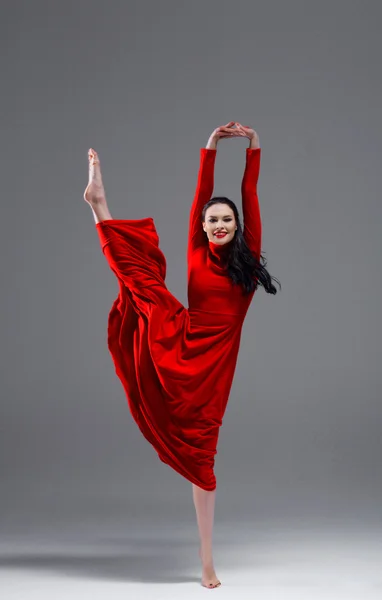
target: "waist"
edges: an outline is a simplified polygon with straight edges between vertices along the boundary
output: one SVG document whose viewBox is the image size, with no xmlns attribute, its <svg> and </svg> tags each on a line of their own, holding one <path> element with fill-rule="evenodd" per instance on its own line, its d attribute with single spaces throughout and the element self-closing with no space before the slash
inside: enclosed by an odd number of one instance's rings
<svg viewBox="0 0 382 600">
<path fill-rule="evenodd" d="M 216 324 L 220 324 L 223 322 L 232 322 L 232 324 L 242 323 L 247 313 L 231 313 L 221 312 L 220 310 L 212 311 L 208 311 L 199 309 L 191 308 L 187 308 L 188 312 L 190 316 L 190 320 L 197 320 L 198 323 L 208 325 L 216 323 Z"/>
</svg>

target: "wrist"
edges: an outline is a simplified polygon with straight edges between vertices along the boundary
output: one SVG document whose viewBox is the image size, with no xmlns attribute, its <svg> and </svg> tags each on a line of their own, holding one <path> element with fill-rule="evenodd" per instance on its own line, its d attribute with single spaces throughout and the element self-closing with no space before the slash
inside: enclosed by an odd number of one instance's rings
<svg viewBox="0 0 382 600">
<path fill-rule="evenodd" d="M 260 144 L 259 141 L 254 138 L 253 137 L 250 141 L 249 145 L 249 149 L 258 149 L 260 148 Z"/>
<path fill-rule="evenodd" d="M 214 137 L 216 136 L 211 135 L 207 143 L 206 148 L 207 149 L 211 149 L 216 150 L 217 148 L 218 138 Z"/>
</svg>

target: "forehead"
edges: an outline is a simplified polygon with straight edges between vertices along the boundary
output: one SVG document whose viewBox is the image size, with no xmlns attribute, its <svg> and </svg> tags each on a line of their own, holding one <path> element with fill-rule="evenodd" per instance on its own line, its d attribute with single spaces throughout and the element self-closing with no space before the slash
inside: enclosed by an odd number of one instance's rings
<svg viewBox="0 0 382 600">
<path fill-rule="evenodd" d="M 220 217 L 229 216 L 233 217 L 234 215 L 233 211 L 227 204 L 221 203 L 216 203 L 208 208 L 206 212 L 205 217 L 208 218 L 212 216 Z"/>
</svg>

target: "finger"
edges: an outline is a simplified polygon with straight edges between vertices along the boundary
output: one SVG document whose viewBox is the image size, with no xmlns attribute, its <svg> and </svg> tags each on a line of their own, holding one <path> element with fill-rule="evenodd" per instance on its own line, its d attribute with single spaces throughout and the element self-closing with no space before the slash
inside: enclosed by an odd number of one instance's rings
<svg viewBox="0 0 382 600">
<path fill-rule="evenodd" d="M 246 134 L 245 131 L 238 128 L 236 129 L 235 129 L 233 134 L 231 135 L 237 136 L 238 136 L 238 137 Z"/>
<path fill-rule="evenodd" d="M 232 121 L 223 126 L 224 127 L 232 127 L 235 123 L 236 122 Z"/>
<path fill-rule="evenodd" d="M 232 133 L 234 135 L 238 133 L 239 131 L 239 129 L 228 128 L 228 127 L 223 126 L 219 129 L 222 130 L 220 131 Z"/>
<path fill-rule="evenodd" d="M 219 133 L 220 132 L 226 133 L 230 133 L 233 135 L 240 135 L 241 132 L 244 131 L 242 128 L 237 127 L 233 128 L 224 126 L 222 126 L 218 128 Z"/>
<path fill-rule="evenodd" d="M 233 132 L 237 130 L 231 127 L 223 126 L 222 126 L 218 128 L 218 131 L 224 131 Z"/>
<path fill-rule="evenodd" d="M 241 125 L 243 124 L 237 123 L 236 124 L 237 126 L 243 130 L 251 129 L 249 128 L 251 127 L 245 126 Z"/>
</svg>

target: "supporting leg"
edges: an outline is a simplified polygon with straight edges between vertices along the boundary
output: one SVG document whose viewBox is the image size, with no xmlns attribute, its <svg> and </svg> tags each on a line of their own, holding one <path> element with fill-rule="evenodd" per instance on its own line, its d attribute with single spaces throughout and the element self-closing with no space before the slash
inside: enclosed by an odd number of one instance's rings
<svg viewBox="0 0 382 600">
<path fill-rule="evenodd" d="M 200 541 L 200 556 L 202 563 L 202 585 L 208 588 L 212 588 L 217 587 L 221 584 L 217 577 L 214 569 L 212 551 L 212 540 L 216 491 L 206 491 L 192 483 L 193 489 L 193 499 L 196 512 Z"/>
</svg>

